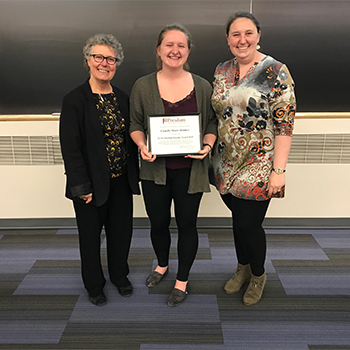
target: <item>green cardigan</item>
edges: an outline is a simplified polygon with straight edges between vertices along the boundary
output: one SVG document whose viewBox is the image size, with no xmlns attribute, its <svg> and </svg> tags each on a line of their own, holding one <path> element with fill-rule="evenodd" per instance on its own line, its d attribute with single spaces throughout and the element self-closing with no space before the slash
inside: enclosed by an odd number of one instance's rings
<svg viewBox="0 0 350 350">
<path fill-rule="evenodd" d="M 151 74 L 140 78 L 134 84 L 130 97 L 130 134 L 134 131 L 143 131 L 147 136 L 147 115 L 158 114 L 165 114 L 163 103 L 159 93 L 157 81 L 155 72 Z M 212 88 L 209 82 L 197 75 L 192 74 L 194 82 L 198 112 L 201 113 L 202 121 L 202 134 L 212 134 L 217 135 L 217 122 L 215 114 L 211 106 L 211 100 Z M 188 193 L 190 194 L 200 192 L 210 192 L 208 174 L 209 158 L 208 156 L 201 160 L 192 159 L 192 163 Z M 150 180 L 160 185 L 166 185 L 166 171 L 165 158 L 157 157 L 154 162 L 148 162 L 141 159 L 140 179 L 144 180 Z"/>
</svg>

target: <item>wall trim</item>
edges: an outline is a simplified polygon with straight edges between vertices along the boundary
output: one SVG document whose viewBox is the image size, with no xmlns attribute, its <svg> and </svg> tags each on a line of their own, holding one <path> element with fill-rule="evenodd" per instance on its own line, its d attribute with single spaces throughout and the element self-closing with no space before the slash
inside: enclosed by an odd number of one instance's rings
<svg viewBox="0 0 350 350">
<path fill-rule="evenodd" d="M 263 227 L 269 229 L 350 229 L 350 218 L 266 218 Z M 70 228 L 76 228 L 76 223 L 75 218 L 21 218 L 19 219 L 0 219 L 0 230 L 16 230 L 47 229 Z M 231 228 L 231 217 L 199 217 L 197 223 L 199 229 L 218 228 L 216 229 Z M 148 218 L 134 218 L 134 228 L 149 228 L 150 226 Z M 172 217 L 170 228 L 176 228 L 175 220 Z"/>
<path fill-rule="evenodd" d="M 60 117 L 60 113 L 55 113 L 51 114 L 31 114 L 9 115 L 0 115 L 0 122 L 12 121 L 10 122 L 17 121 L 59 121 Z M 344 112 L 329 112 L 296 112 L 295 118 L 298 119 L 335 119 L 333 118 L 342 119 L 350 119 L 350 111 Z"/>
</svg>

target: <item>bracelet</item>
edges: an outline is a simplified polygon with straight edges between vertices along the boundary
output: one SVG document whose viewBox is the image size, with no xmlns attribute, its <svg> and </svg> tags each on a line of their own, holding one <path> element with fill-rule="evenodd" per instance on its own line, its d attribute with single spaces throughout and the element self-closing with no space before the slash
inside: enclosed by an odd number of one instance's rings
<svg viewBox="0 0 350 350">
<path fill-rule="evenodd" d="M 203 147 L 205 146 L 209 146 L 210 148 L 210 152 L 212 150 L 212 146 L 210 144 L 206 143 L 205 144 L 204 142 Z"/>
</svg>

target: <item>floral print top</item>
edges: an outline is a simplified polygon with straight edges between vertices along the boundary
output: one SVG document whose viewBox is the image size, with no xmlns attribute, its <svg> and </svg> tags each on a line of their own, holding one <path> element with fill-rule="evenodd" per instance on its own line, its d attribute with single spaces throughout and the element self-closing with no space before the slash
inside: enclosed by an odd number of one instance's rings
<svg viewBox="0 0 350 350">
<path fill-rule="evenodd" d="M 234 59 L 217 65 L 214 77 L 214 88 L 212 98 L 212 104 L 218 119 L 218 138 L 212 156 L 213 169 L 217 188 L 221 194 L 231 194 L 237 197 L 250 200 L 262 201 L 270 198 L 266 190 L 273 163 L 275 135 L 292 135 L 296 105 L 293 80 L 286 66 L 268 55 L 253 65 L 244 77 L 240 79 L 238 62 Z M 284 197 L 284 191 L 283 187 L 274 197 Z"/>
<path fill-rule="evenodd" d="M 126 159 L 127 159 L 125 143 L 125 131 L 126 133 L 125 121 L 122 115 L 114 92 L 110 94 L 102 94 L 104 95 L 95 94 L 96 106 L 97 110 L 100 111 L 100 124 L 103 132 L 106 145 L 107 157 L 109 163 L 111 179 L 126 173 Z"/>
</svg>

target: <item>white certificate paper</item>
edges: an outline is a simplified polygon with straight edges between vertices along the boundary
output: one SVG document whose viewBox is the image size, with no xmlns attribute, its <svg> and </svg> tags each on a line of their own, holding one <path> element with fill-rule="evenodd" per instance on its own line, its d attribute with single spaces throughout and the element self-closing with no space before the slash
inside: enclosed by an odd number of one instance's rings
<svg viewBox="0 0 350 350">
<path fill-rule="evenodd" d="M 170 115 L 148 115 L 148 148 L 151 153 L 160 156 L 173 156 L 180 155 L 197 154 L 202 147 L 202 139 L 200 123 L 201 120 L 200 113 L 188 113 L 190 114 Z"/>
</svg>

